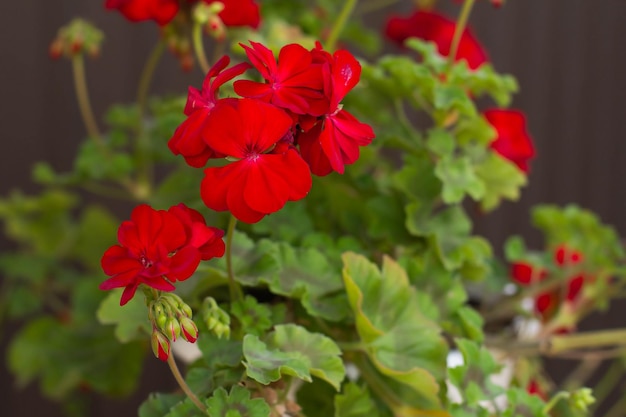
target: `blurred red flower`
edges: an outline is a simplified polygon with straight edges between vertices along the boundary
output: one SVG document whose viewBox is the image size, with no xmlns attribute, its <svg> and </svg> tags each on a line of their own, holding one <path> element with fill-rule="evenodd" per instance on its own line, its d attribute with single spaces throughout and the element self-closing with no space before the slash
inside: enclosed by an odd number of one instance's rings
<svg viewBox="0 0 626 417">
<path fill-rule="evenodd" d="M 411 37 L 415 37 L 427 41 L 434 42 L 437 46 L 439 53 L 444 56 L 449 56 L 456 25 L 455 22 L 437 13 L 423 10 L 418 10 L 411 15 L 406 17 L 393 16 L 389 18 L 385 29 L 385 33 L 387 37 L 399 45 L 403 44 L 405 40 Z M 470 30 L 467 27 L 463 32 L 459 43 L 455 61 L 465 60 L 470 69 L 475 69 L 489 60 L 484 49 L 476 39 Z"/>
<path fill-rule="evenodd" d="M 491 148 L 496 152 L 517 165 L 522 172 L 529 173 L 529 168 L 528 162 L 535 156 L 535 151 L 532 140 L 526 128 L 526 121 L 523 113 L 515 110 L 495 109 L 491 109 L 484 112 L 483 115 L 495 129 L 498 133 L 495 139 L 491 144 Z"/>
</svg>

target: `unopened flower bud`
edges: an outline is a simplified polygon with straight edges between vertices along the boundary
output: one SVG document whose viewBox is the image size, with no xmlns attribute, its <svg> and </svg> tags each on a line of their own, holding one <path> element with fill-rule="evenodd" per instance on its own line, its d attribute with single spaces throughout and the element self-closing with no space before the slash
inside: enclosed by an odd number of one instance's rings
<svg viewBox="0 0 626 417">
<path fill-rule="evenodd" d="M 209 331 L 210 331 L 219 338 L 225 337 L 230 338 L 230 317 L 227 312 L 220 308 L 212 297 L 206 297 L 203 303 L 202 315 Z"/>
<path fill-rule="evenodd" d="M 189 342 L 193 343 L 197 340 L 198 336 L 198 330 L 196 325 L 194 321 L 187 317 L 181 317 L 180 322 L 181 334 L 184 339 Z"/>
<path fill-rule="evenodd" d="M 164 331 L 167 336 L 171 341 L 175 341 L 180 335 L 181 331 L 181 327 L 180 324 L 176 318 L 172 317 L 170 317 L 167 321 L 165 325 L 165 329 Z"/>
<path fill-rule="evenodd" d="M 152 330 L 151 340 L 151 344 L 154 355 L 160 360 L 165 361 L 168 359 L 170 352 L 170 342 L 166 336 L 157 329 L 156 328 Z"/>
<path fill-rule="evenodd" d="M 223 22 L 221 18 L 217 15 L 212 15 L 209 19 L 205 26 L 205 31 L 206 29 L 207 34 L 218 40 L 223 40 L 226 35 L 226 27 Z"/>
<path fill-rule="evenodd" d="M 193 314 L 192 310 L 186 303 L 182 303 L 182 304 L 180 307 L 181 312 L 182 312 L 185 317 L 192 318 Z"/>
<path fill-rule="evenodd" d="M 596 402 L 594 397 L 590 388 L 583 387 L 572 393 L 569 400 L 572 407 L 578 410 L 585 412 L 588 410 L 588 406 Z"/>
<path fill-rule="evenodd" d="M 81 19 L 75 19 L 67 25 L 60 28 L 55 39 L 52 43 L 50 49 L 51 58 L 57 58 L 63 55 L 67 57 L 71 57 L 85 52 L 92 56 L 97 56 L 100 50 L 100 46 L 103 40 L 103 33 L 91 24 Z"/>
<path fill-rule="evenodd" d="M 193 11 L 193 19 L 197 24 L 203 25 L 207 23 L 211 17 L 216 15 L 220 13 L 224 8 L 224 4 L 218 1 L 208 4 L 203 2 L 199 2 L 195 7 Z"/>
</svg>

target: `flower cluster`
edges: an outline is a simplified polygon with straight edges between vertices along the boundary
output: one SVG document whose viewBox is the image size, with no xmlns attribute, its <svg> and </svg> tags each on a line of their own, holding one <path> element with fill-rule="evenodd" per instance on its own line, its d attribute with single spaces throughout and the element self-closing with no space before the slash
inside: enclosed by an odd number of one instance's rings
<svg viewBox="0 0 626 417">
<path fill-rule="evenodd" d="M 558 312 L 561 307 L 565 305 L 571 305 L 575 303 L 579 300 L 584 283 L 592 278 L 583 272 L 578 271 L 583 261 L 583 255 L 577 250 L 570 248 L 563 244 L 556 248 L 553 261 L 557 268 L 567 274 L 569 269 L 574 269 L 575 273 L 564 281 L 564 285 L 559 285 L 555 288 L 543 292 L 535 296 L 534 300 L 535 310 L 544 323 L 551 320 Z M 550 277 L 550 273 L 546 269 L 537 267 L 529 263 L 523 262 L 516 262 L 511 265 L 511 276 L 514 281 L 523 286 L 530 286 L 546 280 Z M 568 328 L 557 329 L 563 331 L 568 331 Z"/>
<path fill-rule="evenodd" d="M 525 173 L 529 173 L 529 162 L 535 155 L 534 145 L 526 128 L 526 120 L 523 113 L 517 110 L 491 109 L 483 112 L 483 115 L 489 123 L 493 126 L 497 133 L 496 137 L 490 146 L 496 152 L 516 165 L 519 169 Z"/>
<path fill-rule="evenodd" d="M 223 256 L 225 249 L 222 230 L 208 226 L 200 213 L 182 204 L 176 205 L 167 210 L 156 210 L 147 205 L 143 204 L 136 207 L 131 214 L 131 219 L 122 223 L 118 230 L 119 245 L 112 246 L 102 255 L 101 266 L 105 273 L 112 277 L 100 284 L 100 289 L 107 290 L 124 287 L 120 305 L 126 304 L 134 295 L 139 285 L 143 284 L 161 291 L 171 291 L 175 289 L 173 282 L 186 280 L 194 273 L 200 261 Z"/>
<path fill-rule="evenodd" d="M 341 100 L 359 82 L 361 66 L 348 51 L 340 50 L 331 55 L 318 44 L 311 51 L 295 43 L 284 46 L 276 58 L 272 51 L 260 43 L 250 42 L 250 46 L 242 45 L 251 64 L 241 63 L 226 69 L 230 59 L 225 56 L 209 70 L 201 90 L 190 88 L 185 113 L 188 117 L 178 128 L 169 142 L 169 148 L 176 155 L 182 155 L 191 167 L 203 168 L 209 159 L 224 158 L 231 162 L 224 166 L 206 168 L 201 187 L 201 196 L 207 207 L 217 211 L 230 211 L 237 219 L 249 223 L 257 222 L 265 216 L 281 209 L 288 202 L 304 198 L 312 187 L 311 173 L 322 176 L 335 171 L 343 174 L 345 165 L 354 163 L 359 158 L 359 147 L 369 144 L 375 135 L 370 126 L 360 122 L 342 107 Z M 221 85 L 251 68 L 256 69 L 264 81 L 238 80 L 234 82 L 234 89 L 240 98 L 218 98 L 218 90 Z"/>
<path fill-rule="evenodd" d="M 414 37 L 435 43 L 441 56 L 449 56 L 456 27 L 455 22 L 437 13 L 423 10 L 418 10 L 407 17 L 393 16 L 388 20 L 385 31 L 387 37 L 401 46 L 407 38 Z M 470 69 L 475 69 L 489 60 L 484 49 L 467 27 L 462 34 L 454 61 L 466 61 Z"/>
<path fill-rule="evenodd" d="M 163 26 L 171 22 L 180 11 L 183 8 L 198 2 L 198 0 L 187 0 L 183 1 L 175 0 L 106 0 L 105 7 L 109 9 L 119 10 L 128 20 L 135 22 L 150 20 L 155 21 L 158 25 Z M 253 28 L 258 28 L 260 21 L 259 7 L 254 0 L 218 0 L 224 7 L 218 14 L 218 15 L 224 25 L 229 26 L 249 26 Z M 200 0 L 208 5 L 217 2 L 217 0 Z"/>
<path fill-rule="evenodd" d="M 500 155 L 517 165 L 519 169 L 525 173 L 529 172 L 528 161 L 535 156 L 535 150 L 526 128 L 526 122 L 524 114 L 515 110 L 491 109 L 482 113 L 488 122 L 496 129 L 497 135 L 490 147 Z M 403 44 L 406 39 L 413 37 L 428 41 L 434 42 L 440 54 L 447 57 L 450 53 L 456 26 L 454 21 L 434 12 L 418 10 L 408 17 L 393 16 L 388 20 L 385 30 L 387 37 L 399 45 Z M 465 61 L 470 69 L 475 70 L 488 61 L 487 55 L 483 46 L 479 43 L 470 30 L 466 28 L 462 34 L 458 46 L 455 61 Z"/>
</svg>

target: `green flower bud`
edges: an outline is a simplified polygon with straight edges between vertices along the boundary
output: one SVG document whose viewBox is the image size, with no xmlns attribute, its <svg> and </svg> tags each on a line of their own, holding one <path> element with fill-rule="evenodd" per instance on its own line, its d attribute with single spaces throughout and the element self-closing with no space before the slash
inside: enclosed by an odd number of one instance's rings
<svg viewBox="0 0 626 417">
<path fill-rule="evenodd" d="M 170 342 L 166 336 L 157 329 L 156 328 L 152 330 L 151 340 L 151 344 L 154 355 L 160 360 L 165 361 L 168 359 L 170 352 Z"/>
<path fill-rule="evenodd" d="M 578 410 L 585 412 L 588 410 L 588 406 L 596 402 L 591 389 L 585 387 L 573 392 L 572 392 L 569 400 L 572 407 Z"/>
<path fill-rule="evenodd" d="M 203 303 L 202 310 L 202 316 L 206 324 L 209 331 L 210 331 L 219 338 L 226 337 L 227 339 L 230 335 L 230 317 L 227 312 L 220 308 L 212 297 L 206 297 Z"/>
<path fill-rule="evenodd" d="M 70 57 L 85 53 L 93 57 L 99 56 L 100 47 L 104 37 L 103 33 L 91 24 L 81 19 L 74 19 L 68 24 L 60 28 L 50 47 L 50 53 L 51 57 L 56 58 L 63 56 Z"/>
<path fill-rule="evenodd" d="M 181 317 L 180 322 L 181 334 L 184 339 L 189 342 L 193 343 L 197 340 L 198 336 L 198 330 L 196 325 L 194 321 L 187 317 Z"/>
<path fill-rule="evenodd" d="M 181 332 L 181 327 L 179 322 L 176 318 L 172 317 L 170 317 L 167 321 L 165 325 L 165 329 L 164 332 L 167 336 L 169 340 L 174 341 L 180 336 Z"/>
</svg>

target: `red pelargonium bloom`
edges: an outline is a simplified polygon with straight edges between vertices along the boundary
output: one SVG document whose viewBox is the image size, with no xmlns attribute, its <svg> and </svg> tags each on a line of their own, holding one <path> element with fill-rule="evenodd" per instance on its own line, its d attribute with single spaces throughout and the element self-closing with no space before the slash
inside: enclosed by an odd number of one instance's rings
<svg viewBox="0 0 626 417">
<path fill-rule="evenodd" d="M 126 304 L 134 295 L 139 285 L 144 284 L 161 291 L 171 291 L 175 289 L 173 282 L 185 280 L 193 274 L 201 259 L 208 259 L 208 255 L 221 256 L 223 252 L 220 231 L 208 227 L 196 217 L 193 210 L 183 206 L 179 206 L 171 212 L 154 209 L 147 205 L 143 204 L 136 207 L 131 214 L 131 220 L 122 222 L 118 230 L 118 240 L 120 244 L 112 246 L 104 253 L 101 263 L 104 272 L 112 277 L 100 284 L 100 289 L 107 290 L 124 287 L 120 305 Z"/>
<path fill-rule="evenodd" d="M 239 80 L 234 83 L 235 92 L 243 97 L 259 99 L 297 114 L 310 114 L 316 116 L 322 115 L 329 106 L 323 91 L 322 65 L 313 62 L 312 52 L 297 44 L 290 44 L 283 47 L 279 53 L 278 60 L 275 59 L 273 52 L 262 44 L 250 41 L 251 47 L 241 44 L 253 66 L 257 69 L 266 82 L 260 83 L 247 80 Z"/>
<path fill-rule="evenodd" d="M 290 142 L 292 119 L 286 112 L 262 101 L 253 99 L 240 99 L 229 105 L 219 106 L 214 109 L 214 116 L 207 121 L 207 131 L 211 133 L 206 139 L 209 147 L 235 161 L 225 166 L 207 168 L 201 186 L 201 196 L 205 204 L 210 208 L 217 211 L 229 210 L 237 219 L 249 223 L 257 222 L 266 215 L 280 210 L 287 201 L 299 200 L 306 196 L 311 187 L 311 174 L 308 166 Z"/>
<path fill-rule="evenodd" d="M 456 25 L 455 22 L 437 13 L 419 10 L 408 17 L 391 16 L 388 21 L 385 30 L 386 36 L 399 45 L 402 45 L 407 38 L 414 37 L 433 42 L 437 45 L 438 50 L 441 55 L 445 56 L 449 56 Z M 484 49 L 476 39 L 469 29 L 465 28 L 459 43 L 455 61 L 464 60 L 466 61 L 470 69 L 475 69 L 489 60 Z"/>
<path fill-rule="evenodd" d="M 515 110 L 495 109 L 489 109 L 482 114 L 494 128 L 498 134 L 490 146 L 496 152 L 517 165 L 519 169 L 526 173 L 529 173 L 529 162 L 535 155 L 535 149 L 531 138 L 526 128 L 526 121 L 523 113 Z"/>
<path fill-rule="evenodd" d="M 246 71 L 250 66 L 246 63 L 241 63 L 225 70 L 230 61 L 229 56 L 223 56 L 209 71 L 206 76 L 201 91 L 189 86 L 188 97 L 184 112 L 188 117 L 176 130 L 167 145 L 175 156 L 181 153 L 188 165 L 198 168 L 204 166 L 209 158 L 222 156 L 215 153 L 207 144 L 203 138 L 207 133 L 204 128 L 207 119 L 218 102 L 218 89 L 223 84 Z"/>
<path fill-rule="evenodd" d="M 249 26 L 255 29 L 260 25 L 260 13 L 258 4 L 253 0 L 203 0 L 209 4 L 219 1 L 224 5 L 224 9 L 218 14 L 220 18 L 225 25 L 230 27 Z"/>
<path fill-rule="evenodd" d="M 135 22 L 149 20 L 153 20 L 158 24 L 162 26 L 170 22 L 178 12 L 179 8 L 178 0 L 106 0 L 105 5 L 106 9 L 117 9 L 129 20 Z"/>
<path fill-rule="evenodd" d="M 327 61 L 323 67 L 325 83 L 325 91 L 329 101 L 329 109 L 315 127 L 299 135 L 297 140 L 304 158 L 309 164 L 313 173 L 320 176 L 326 175 L 334 170 L 343 174 L 345 165 L 354 163 L 360 155 L 359 147 L 368 145 L 375 136 L 373 130 L 369 125 L 360 122 L 352 115 L 343 109 L 339 103 L 345 96 L 359 81 L 361 72 L 361 67 L 357 60 L 348 51 L 338 50 L 331 56 L 327 52 L 321 51 L 319 43 L 316 52 L 317 59 Z"/>
<path fill-rule="evenodd" d="M 105 5 L 106 9 L 117 9 L 129 20 L 135 22 L 149 20 L 153 20 L 158 24 L 162 26 L 166 25 L 175 17 L 179 10 L 179 0 L 106 0 Z M 259 5 L 253 0 L 203 0 L 205 3 L 210 4 L 218 1 L 225 5 L 223 9 L 218 15 L 222 21 L 226 26 L 249 26 L 256 29 L 259 25 L 260 21 Z M 197 3 L 199 0 L 186 0 L 187 4 Z"/>
</svg>

